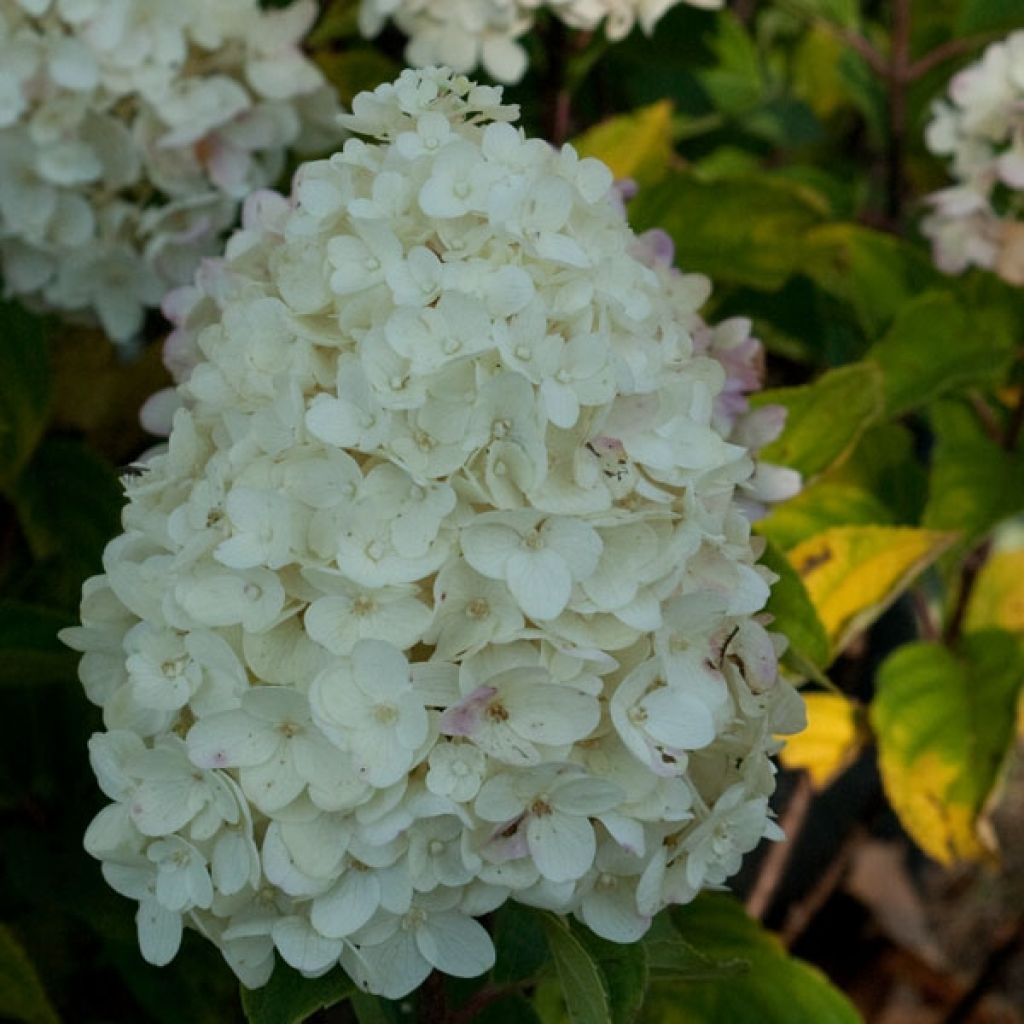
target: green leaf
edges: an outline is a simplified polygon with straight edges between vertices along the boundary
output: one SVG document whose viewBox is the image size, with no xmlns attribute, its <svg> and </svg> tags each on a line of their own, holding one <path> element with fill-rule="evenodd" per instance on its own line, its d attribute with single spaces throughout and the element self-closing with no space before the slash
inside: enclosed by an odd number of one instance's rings
<svg viewBox="0 0 1024 1024">
<path fill-rule="evenodd" d="M 692 903 L 673 912 L 673 919 L 681 934 L 696 943 L 702 952 L 715 959 L 746 960 L 750 969 L 741 975 L 704 981 L 660 983 L 653 985 L 640 1019 L 645 1024 L 839 1024 L 860 1024 L 861 1020 L 853 1006 L 815 967 L 788 955 L 776 938 L 747 916 L 741 904 L 729 895 L 704 893 Z"/>
<path fill-rule="evenodd" d="M 357 989 L 352 994 L 350 998 L 351 1005 L 359 1024 L 398 1024 L 399 1018 L 395 1004 L 391 1002 Z"/>
<path fill-rule="evenodd" d="M 0 924 L 0 1017 L 26 1024 L 58 1024 L 59 1018 L 46 993 L 35 969 L 21 945 L 11 930 L 6 925 Z"/>
<path fill-rule="evenodd" d="M 10 491 L 10 497 L 23 532 L 37 564 L 35 572 L 46 577 L 43 599 L 63 607 L 77 606 L 81 581 L 99 570 L 104 545 L 118 532 L 123 489 L 111 467 L 82 443 L 51 437 L 43 443 Z"/>
<path fill-rule="evenodd" d="M 880 424 L 865 432 L 851 455 L 843 462 L 809 484 L 797 495 L 772 509 L 768 517 L 758 523 L 758 531 L 785 551 L 833 525 L 909 525 L 918 523 L 923 510 L 927 484 L 925 472 L 915 455 L 913 438 L 906 428 L 897 424 Z"/>
<path fill-rule="evenodd" d="M 614 117 L 597 124 L 573 142 L 580 156 L 598 158 L 608 165 L 617 179 L 630 178 L 643 188 L 649 186 L 664 178 L 673 156 L 671 137 L 672 106 L 670 101 L 664 100 L 627 114 Z"/>
<path fill-rule="evenodd" d="M 1013 354 L 1014 338 L 1008 331 L 978 330 L 963 306 L 949 292 L 929 292 L 915 299 L 902 309 L 885 335 L 873 346 L 867 355 L 883 370 L 886 411 L 892 417 L 927 404 L 947 391 L 990 381 L 1001 376 Z"/>
<path fill-rule="evenodd" d="M 888 657 L 879 670 L 870 715 L 879 750 L 879 763 L 886 792 L 904 827 L 923 850 L 944 864 L 987 857 L 992 848 L 991 832 L 984 826 L 983 813 L 1014 738 L 1015 709 L 1024 677 L 1024 660 L 1018 639 L 1000 630 L 987 630 L 966 636 L 957 654 L 936 644 L 918 643 L 903 646 Z"/>
<path fill-rule="evenodd" d="M 335 968 L 327 974 L 315 979 L 307 979 L 279 960 L 268 983 L 261 988 L 252 990 L 242 987 L 241 992 L 242 1007 L 249 1024 L 300 1024 L 318 1010 L 331 1007 L 349 998 L 356 990 L 356 986 L 340 968 Z"/>
<path fill-rule="evenodd" d="M 715 60 L 712 67 L 699 73 L 698 78 L 713 102 L 716 109 L 727 114 L 739 115 L 760 104 L 766 89 L 766 81 L 757 47 L 741 21 L 733 14 L 726 12 L 717 18 L 718 30 L 711 44 Z"/>
<path fill-rule="evenodd" d="M 826 206 L 809 190 L 786 181 L 754 177 L 703 183 L 691 174 L 675 174 L 649 189 L 643 190 L 630 204 L 630 221 L 638 231 L 657 226 L 668 232 L 675 242 L 678 265 L 686 271 L 708 273 L 715 281 L 748 284 L 765 289 L 779 288 L 803 261 L 802 244 L 806 233 L 823 219 Z"/>
<path fill-rule="evenodd" d="M 924 254 L 908 243 L 887 234 L 852 224 L 830 224 L 810 231 L 802 241 L 803 270 L 823 288 L 852 306 L 867 338 L 873 340 L 879 337 L 908 301 L 930 287 L 941 287 L 943 280 Z"/>
<path fill-rule="evenodd" d="M 749 964 L 746 960 L 734 958 L 717 960 L 704 954 L 691 943 L 683 939 L 671 919 L 670 912 L 666 911 L 656 916 L 649 931 L 642 940 L 646 955 L 649 973 L 652 981 L 680 980 L 689 981 L 703 981 L 724 979 L 743 973 L 749 969 Z"/>
<path fill-rule="evenodd" d="M 648 968 L 645 948 L 642 943 L 615 943 L 602 939 L 587 928 L 574 922 L 572 926 L 572 932 L 592 958 L 596 961 L 607 987 L 612 1024 L 630 1024 L 636 1017 L 644 1001 L 648 979 Z"/>
<path fill-rule="evenodd" d="M 322 51 L 316 54 L 316 60 L 344 106 L 351 107 L 352 100 L 358 93 L 371 90 L 383 82 L 390 82 L 396 78 L 401 69 L 395 62 L 375 49 L 358 48 L 335 52 Z"/>
<path fill-rule="evenodd" d="M 540 1019 L 535 1009 L 527 999 L 521 995 L 515 994 L 509 994 L 501 997 L 475 1013 L 472 1018 L 472 1024 L 540 1024 Z"/>
<path fill-rule="evenodd" d="M 77 656 L 57 639 L 58 630 L 72 623 L 71 617 L 60 612 L 15 602 L 3 601 L 0 605 L 0 686 L 37 685 L 66 682 L 74 679 Z"/>
<path fill-rule="evenodd" d="M 766 611 L 773 616 L 772 628 L 780 632 L 789 639 L 791 649 L 820 668 L 826 668 L 830 659 L 830 652 L 828 636 L 803 582 L 783 552 L 769 542 L 760 562 L 780 577 L 774 584 Z"/>
<path fill-rule="evenodd" d="M 882 383 L 880 370 L 870 363 L 858 363 L 827 371 L 809 385 L 763 391 L 754 398 L 753 405 L 782 404 L 788 411 L 785 428 L 781 437 L 762 451 L 764 460 L 795 468 L 807 478 L 815 476 L 839 462 L 853 450 L 862 434 L 880 415 L 882 408 Z"/>
<path fill-rule="evenodd" d="M 49 366 L 43 321 L 29 314 L 13 302 L 0 302 L 0 488 L 9 485 L 19 474 L 40 440 L 48 419 L 51 399 Z"/>
<path fill-rule="evenodd" d="M 541 917 L 546 937 L 556 968 L 569 1019 L 572 1024 L 613 1024 L 606 982 L 594 959 L 562 919 L 546 911 Z"/>
<path fill-rule="evenodd" d="M 544 928 L 537 912 L 520 904 L 507 902 L 495 913 L 493 937 L 497 957 L 490 976 L 497 985 L 504 985 L 535 977 L 549 960 Z"/>
<path fill-rule="evenodd" d="M 987 435 L 970 409 L 959 402 L 941 401 L 932 408 L 931 421 L 936 437 L 932 460 L 928 498 L 923 518 L 924 525 L 937 529 L 960 531 L 962 536 L 957 550 L 965 550 L 998 523 L 1024 510 L 1024 457 L 1019 453 L 1007 452 Z"/>
<path fill-rule="evenodd" d="M 856 27 L 859 22 L 859 7 L 858 0 L 786 0 L 785 7 L 806 17 L 823 19 L 829 22 L 846 27 Z"/>
<path fill-rule="evenodd" d="M 990 31 L 1001 29 L 1019 28 L 1021 24 L 1021 11 L 1019 0 L 963 0 L 956 28 L 958 35 L 963 34 Z"/>
</svg>

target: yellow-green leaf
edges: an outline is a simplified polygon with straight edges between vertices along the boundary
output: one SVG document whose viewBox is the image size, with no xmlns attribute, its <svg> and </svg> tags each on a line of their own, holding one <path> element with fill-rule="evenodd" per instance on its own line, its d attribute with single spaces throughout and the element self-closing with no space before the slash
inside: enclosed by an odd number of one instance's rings
<svg viewBox="0 0 1024 1024">
<path fill-rule="evenodd" d="M 639 1019 L 642 1024 L 858 1024 L 862 1020 L 845 996 L 816 968 L 789 955 L 776 938 L 747 916 L 743 906 L 728 894 L 703 893 L 692 903 L 673 912 L 672 917 L 680 933 L 704 954 L 715 959 L 747 960 L 750 968 L 741 975 L 698 981 L 653 984 Z"/>
<path fill-rule="evenodd" d="M 552 913 L 546 912 L 541 915 L 545 933 L 556 968 L 569 1021 L 573 1024 L 613 1024 L 606 982 L 596 962 L 563 920 Z"/>
<path fill-rule="evenodd" d="M 867 337 L 872 340 L 878 337 L 907 302 L 930 287 L 942 286 L 942 278 L 924 254 L 915 246 L 890 234 L 854 224 L 837 223 L 821 226 L 808 233 L 802 242 L 803 269 L 817 284 L 853 307 Z"/>
<path fill-rule="evenodd" d="M 883 410 L 882 379 L 879 369 L 871 363 L 855 363 L 825 373 L 809 385 L 763 391 L 754 401 L 754 405 L 782 404 L 788 409 L 785 428 L 781 437 L 763 450 L 765 460 L 796 469 L 807 477 L 813 477 L 839 462 L 851 452 L 866 429 L 875 422 Z"/>
<path fill-rule="evenodd" d="M 1024 549 L 998 552 L 992 555 L 985 564 L 977 577 L 966 616 L 965 627 L 968 632 L 991 628 L 999 628 L 1017 632 L 1024 632 Z"/>
<path fill-rule="evenodd" d="M 868 626 L 931 564 L 956 540 L 956 533 L 906 527 L 876 526 L 832 527 L 796 546 L 788 554 L 788 558 L 802 579 L 829 637 L 834 652 L 840 652 L 852 636 Z"/>
<path fill-rule="evenodd" d="M 1014 735 L 1014 713 L 1024 675 L 1024 661 L 1017 638 L 996 629 L 967 635 L 958 654 L 935 644 L 918 643 L 904 646 L 889 656 L 880 669 L 870 715 L 878 745 L 880 767 L 887 796 L 905 828 L 924 851 L 943 864 L 981 859 L 992 853 L 995 844 L 983 816 Z"/>
<path fill-rule="evenodd" d="M 1006 322 L 1001 325 L 991 321 L 981 330 L 963 304 L 946 291 L 932 291 L 915 298 L 900 311 L 887 332 L 867 354 L 883 371 L 886 411 L 890 417 L 924 405 L 945 392 L 999 378 L 1012 355 L 1015 339 Z"/>
<path fill-rule="evenodd" d="M 830 527 L 844 525 L 911 525 L 919 522 L 926 493 L 926 475 L 914 454 L 912 437 L 907 429 L 899 424 L 887 423 L 874 426 L 865 433 L 850 456 L 806 486 L 799 494 L 773 508 L 768 518 L 758 523 L 758 531 L 785 550 Z"/>
<path fill-rule="evenodd" d="M 778 575 L 779 579 L 773 584 L 771 596 L 766 610 L 773 616 L 772 628 L 780 632 L 788 638 L 791 648 L 820 669 L 828 665 L 830 652 L 828 638 L 804 584 L 784 554 L 770 542 L 762 558 L 762 563 Z"/>
<path fill-rule="evenodd" d="M 808 723 L 805 730 L 788 738 L 780 758 L 785 767 L 792 770 L 806 770 L 816 789 L 824 789 L 849 765 L 861 748 L 865 739 L 861 708 L 846 696 L 829 693 L 810 693 L 804 695 Z"/>
<path fill-rule="evenodd" d="M 574 145 L 581 156 L 598 158 L 608 165 L 617 179 L 629 178 L 634 180 L 642 187 L 651 185 L 662 179 L 668 171 L 673 153 L 671 136 L 672 104 L 667 100 L 663 100 L 628 114 L 614 117 L 600 123 L 575 140 Z"/>
<path fill-rule="evenodd" d="M 6 925 L 0 925 L 0 1018 L 27 1024 L 58 1024 L 59 1018 L 46 993 L 32 963 L 11 930 Z"/>
<path fill-rule="evenodd" d="M 691 173 L 675 173 L 649 188 L 642 189 L 630 205 L 630 221 L 638 231 L 659 226 L 674 239 L 678 265 L 687 271 L 708 273 L 716 281 L 747 284 L 763 289 L 778 289 L 803 263 L 803 240 L 808 231 L 823 220 L 828 205 L 812 191 L 792 182 L 766 178 L 762 175 L 714 181 L 700 181 Z"/>
<path fill-rule="evenodd" d="M 954 529 L 962 532 L 958 550 L 964 550 L 1002 520 L 1018 514 L 1024 506 L 1024 455 L 1018 452 L 1008 452 L 987 435 L 971 409 L 963 403 L 952 401 L 939 401 L 931 408 L 931 422 L 936 435 L 929 486 L 929 493 L 923 519 L 925 526 L 938 529 Z"/>
</svg>

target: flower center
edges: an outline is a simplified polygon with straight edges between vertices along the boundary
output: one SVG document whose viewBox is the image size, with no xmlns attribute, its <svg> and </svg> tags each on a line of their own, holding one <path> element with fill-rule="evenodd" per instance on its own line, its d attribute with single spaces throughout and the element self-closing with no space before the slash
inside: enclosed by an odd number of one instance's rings
<svg viewBox="0 0 1024 1024">
<path fill-rule="evenodd" d="M 466 615 L 470 618 L 476 620 L 481 620 L 487 617 L 490 613 L 490 606 L 486 599 L 478 597 L 470 601 L 466 607 Z"/>
</svg>

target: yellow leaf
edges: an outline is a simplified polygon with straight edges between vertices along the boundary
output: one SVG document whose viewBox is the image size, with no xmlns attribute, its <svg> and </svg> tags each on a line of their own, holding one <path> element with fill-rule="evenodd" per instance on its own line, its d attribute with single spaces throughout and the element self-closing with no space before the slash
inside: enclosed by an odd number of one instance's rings
<svg viewBox="0 0 1024 1024">
<path fill-rule="evenodd" d="M 859 706 L 844 696 L 828 693 L 804 694 L 808 724 L 804 731 L 789 738 L 780 756 L 784 766 L 789 769 L 807 771 L 816 789 L 825 789 L 853 759 L 862 745 L 864 737 Z"/>
<path fill-rule="evenodd" d="M 595 157 L 607 163 L 617 179 L 631 178 L 641 186 L 652 185 L 664 177 L 669 167 L 673 153 L 671 135 L 672 103 L 665 99 L 630 114 L 614 117 L 594 126 L 573 142 L 581 157 Z"/>
<path fill-rule="evenodd" d="M 1019 645 L 1008 633 L 992 630 L 965 635 L 957 655 L 937 644 L 917 643 L 898 648 L 882 665 L 876 677 L 876 695 L 870 707 L 870 719 L 878 745 L 880 769 L 887 797 L 905 828 L 923 850 L 942 863 L 990 858 L 995 850 L 995 837 L 985 815 L 998 790 L 1003 765 L 1014 741 L 1014 714 L 1024 673 Z"/>
<path fill-rule="evenodd" d="M 799 544 L 788 553 L 789 559 L 802 579 L 829 637 L 834 652 L 841 651 L 854 635 L 868 626 L 904 591 L 917 576 L 951 546 L 958 534 L 948 532 L 896 526 L 841 526 L 827 529 Z"/>
<path fill-rule="evenodd" d="M 1024 632 L 1024 549 L 995 553 L 987 562 L 978 575 L 966 616 L 965 627 L 968 632 L 991 628 L 1001 628 L 1016 632 Z"/>
</svg>

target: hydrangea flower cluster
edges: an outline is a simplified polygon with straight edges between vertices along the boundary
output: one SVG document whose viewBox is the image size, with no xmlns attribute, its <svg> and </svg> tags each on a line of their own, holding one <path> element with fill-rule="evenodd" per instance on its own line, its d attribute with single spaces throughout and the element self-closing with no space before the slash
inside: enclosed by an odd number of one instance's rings
<svg viewBox="0 0 1024 1024">
<path fill-rule="evenodd" d="M 571 28 L 593 32 L 603 24 L 608 38 L 614 42 L 627 36 L 637 22 L 648 34 L 667 11 L 682 2 L 707 10 L 720 9 L 725 0 L 361 0 L 360 27 L 366 37 L 376 36 L 390 19 L 410 38 L 405 57 L 415 67 L 443 64 L 465 73 L 480 66 L 498 82 L 515 83 L 521 79 L 528 64 L 527 52 L 519 40 L 532 28 L 539 9 L 545 8 Z"/>
<path fill-rule="evenodd" d="M 246 986 L 266 983 L 277 954 L 308 977 L 341 964 L 362 988 L 397 999 L 435 970 L 470 977 L 490 968 L 495 950 L 478 918 L 509 900 L 577 916 L 597 933 L 618 943 L 638 940 L 660 909 L 725 881 L 762 837 L 780 837 L 768 806 L 779 735 L 802 727 L 802 701 L 777 671 L 781 638 L 765 630 L 769 582 L 741 502 L 764 499 L 764 477 L 741 435 L 761 430 L 745 409 L 752 349 L 742 320 L 709 329 L 698 316 L 709 282 L 665 267 L 663 238 L 632 234 L 605 164 L 524 136 L 498 90 L 434 68 L 356 96 L 343 151 L 299 168 L 291 198 L 254 194 L 221 264 L 207 263 L 194 288 L 178 296 L 172 352 L 180 377 L 169 440 L 128 483 L 123 533 L 106 548 L 103 574 L 85 584 L 81 626 L 63 635 L 83 656 L 79 673 L 108 730 L 91 739 L 92 764 L 111 803 L 92 822 L 85 841 L 113 888 L 138 901 L 139 944 L 151 963 L 173 958 L 186 923 L 216 943 Z"/>
<path fill-rule="evenodd" d="M 994 270 L 1010 283 L 1024 286 L 1024 73 L 1024 30 L 988 47 L 980 60 L 955 75 L 949 87 L 949 99 L 936 102 L 925 139 L 931 152 L 951 158 L 951 172 L 957 183 L 927 197 L 932 210 L 922 223 L 923 232 L 932 240 L 936 263 L 946 273 L 959 273 L 972 265 Z"/>
<path fill-rule="evenodd" d="M 147 307 L 157 306 L 166 290 L 190 280 L 201 258 L 219 250 L 225 230 L 235 223 L 240 198 L 280 177 L 287 148 L 326 149 L 339 141 L 334 100 L 318 69 L 300 51 L 299 44 L 316 15 L 315 0 L 299 0 L 288 8 L 266 12 L 253 0 L 0 0 L 0 266 L 7 291 L 73 315 L 96 316 L 109 336 L 122 342 L 139 331 Z"/>
</svg>

